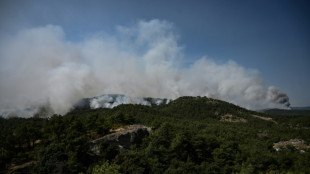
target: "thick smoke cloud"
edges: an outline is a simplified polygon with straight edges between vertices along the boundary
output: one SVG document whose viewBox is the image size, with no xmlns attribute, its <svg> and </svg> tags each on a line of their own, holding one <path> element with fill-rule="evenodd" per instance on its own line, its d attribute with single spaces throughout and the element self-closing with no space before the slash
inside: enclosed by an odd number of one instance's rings
<svg viewBox="0 0 310 174">
<path fill-rule="evenodd" d="M 288 96 L 275 87 L 266 88 L 260 75 L 257 71 L 244 68 L 232 61 L 222 64 L 217 64 L 212 60 L 204 57 L 190 65 L 182 64 L 183 55 L 182 51 L 183 47 L 177 44 L 178 37 L 174 32 L 173 25 L 169 22 L 157 20 L 141 21 L 134 25 L 129 27 L 118 26 L 114 34 L 109 34 L 102 32 L 86 36 L 82 41 L 74 42 L 67 40 L 64 31 L 60 26 L 48 25 L 44 27 L 25 29 L 13 36 L 8 36 L 0 41 L 0 110 L 31 108 L 40 105 L 48 104 L 56 113 L 63 114 L 70 110 L 73 104 L 83 97 L 91 97 L 103 94 L 124 94 L 128 96 L 138 97 L 175 98 L 186 95 L 212 97 L 228 101 L 250 109 L 258 109 L 273 106 L 289 105 Z"/>
<path fill-rule="evenodd" d="M 277 103 L 282 104 L 287 107 L 291 106 L 290 105 L 288 96 L 286 94 L 275 87 L 273 86 L 272 86 L 268 88 L 268 92 L 267 97 L 268 95 L 268 100 L 274 103 Z"/>
<path fill-rule="evenodd" d="M 106 94 L 99 96 L 88 99 L 88 101 L 85 101 L 86 99 L 81 100 L 84 101 L 81 105 L 76 107 L 77 108 L 84 108 L 89 106 L 90 109 L 105 108 L 112 108 L 122 104 L 137 104 L 149 106 L 156 105 L 167 104 L 172 100 L 168 99 L 151 98 L 149 99 L 141 97 L 131 97 L 123 95 L 118 95 L 120 94 L 115 95 L 111 94 Z"/>
</svg>

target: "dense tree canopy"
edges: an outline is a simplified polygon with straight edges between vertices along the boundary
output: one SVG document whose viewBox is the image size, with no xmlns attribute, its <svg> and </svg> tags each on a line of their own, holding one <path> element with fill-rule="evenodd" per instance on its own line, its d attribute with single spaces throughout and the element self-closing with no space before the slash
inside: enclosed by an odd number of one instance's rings
<svg viewBox="0 0 310 174">
<path fill-rule="evenodd" d="M 127 105 L 121 105 L 112 109 L 80 110 L 75 110 L 63 116 L 55 115 L 49 118 L 32 117 L 27 119 L 21 118 L 0 118 L 0 147 L 1 151 L 0 162 L 0 169 L 2 173 L 144 173 L 309 173 L 310 152 L 307 147 L 301 150 L 294 146 L 285 146 L 278 151 L 273 148 L 274 143 L 294 139 L 303 140 L 305 144 L 310 144 L 310 116 L 280 116 L 249 111 L 229 103 L 204 97 L 182 97 L 166 105 L 157 106 Z M 94 140 L 110 133 L 110 131 L 131 124 L 141 124 L 153 127 L 153 132 L 140 143 L 132 145 L 130 149 L 121 149 L 114 145 L 105 142 L 101 143 L 99 155 L 90 154 L 86 145 L 89 141 Z M 221 120 L 225 115 L 238 121 L 232 122 Z M 272 118 L 273 121 L 261 119 L 252 115 Z M 241 118 L 247 121 L 238 122 Z"/>
</svg>

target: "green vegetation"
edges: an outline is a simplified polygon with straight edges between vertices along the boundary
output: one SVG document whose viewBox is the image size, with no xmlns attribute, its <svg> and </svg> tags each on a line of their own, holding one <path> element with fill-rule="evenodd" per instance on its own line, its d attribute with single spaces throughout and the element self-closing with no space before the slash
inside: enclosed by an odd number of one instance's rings
<svg viewBox="0 0 310 174">
<path fill-rule="evenodd" d="M 145 173 L 255 173 L 309 173 L 310 150 L 306 147 L 302 154 L 294 145 L 277 151 L 273 147 L 273 143 L 295 139 L 304 140 L 305 144 L 310 144 L 310 116 L 280 116 L 250 111 L 223 101 L 211 99 L 204 97 L 182 97 L 166 105 L 152 107 L 137 105 L 121 105 L 113 109 L 75 110 L 63 116 L 55 115 L 50 118 L 43 118 L 35 117 L 27 119 L 21 118 L 0 118 L 0 146 L 1 152 L 0 165 L 0 172 L 5 173 Z M 153 132 L 139 144 L 134 145 L 129 149 L 119 149 L 115 146 L 102 142 L 100 155 L 90 154 L 85 143 L 108 134 L 110 130 L 131 124 L 142 124 L 154 128 Z M 221 120 L 221 116 L 228 115 L 238 118 L 243 118 L 247 122 L 229 122 Z M 252 115 L 272 118 L 273 121 L 261 119 Z"/>
</svg>

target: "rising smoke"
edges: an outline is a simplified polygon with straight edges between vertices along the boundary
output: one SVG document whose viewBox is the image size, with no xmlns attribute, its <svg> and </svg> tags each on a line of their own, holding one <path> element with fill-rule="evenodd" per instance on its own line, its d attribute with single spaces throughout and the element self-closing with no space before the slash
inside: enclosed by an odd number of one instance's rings
<svg viewBox="0 0 310 174">
<path fill-rule="evenodd" d="M 72 42 L 67 40 L 64 32 L 60 26 L 48 25 L 44 27 L 25 29 L 13 36 L 8 36 L 0 41 L 0 110 L 29 108 L 47 103 L 56 113 L 63 114 L 69 111 L 72 106 L 81 98 L 97 96 L 103 94 L 124 94 L 128 96 L 138 97 L 175 98 L 186 95 L 211 97 L 228 101 L 250 109 L 258 109 L 273 106 L 289 106 L 288 96 L 275 87 L 266 88 L 260 75 L 257 71 L 244 68 L 232 61 L 222 64 L 218 64 L 206 57 L 202 58 L 190 65 L 182 64 L 183 55 L 182 48 L 177 42 L 177 37 L 173 30 L 173 25 L 169 22 L 157 20 L 141 21 L 130 27 L 117 27 L 114 35 L 101 32 L 89 35 L 79 42 Z"/>
<path fill-rule="evenodd" d="M 275 87 L 274 86 L 270 86 L 268 89 L 267 99 L 272 102 L 275 103 L 283 104 L 286 107 L 290 107 L 289 99 L 287 95 L 286 94 Z"/>
<path fill-rule="evenodd" d="M 80 106 L 82 108 L 88 107 L 89 105 L 89 109 L 106 108 L 113 108 L 119 105 L 124 104 L 136 104 L 150 106 L 165 104 L 167 104 L 171 101 L 170 99 L 150 98 L 137 97 L 133 97 L 122 95 L 116 94 L 118 95 L 112 94 L 106 94 L 99 96 L 88 99 L 83 99 L 81 100 L 84 101 L 86 100 L 86 104 L 85 102 L 81 105 Z M 79 106 L 78 107 L 75 108 L 79 108 Z"/>
</svg>

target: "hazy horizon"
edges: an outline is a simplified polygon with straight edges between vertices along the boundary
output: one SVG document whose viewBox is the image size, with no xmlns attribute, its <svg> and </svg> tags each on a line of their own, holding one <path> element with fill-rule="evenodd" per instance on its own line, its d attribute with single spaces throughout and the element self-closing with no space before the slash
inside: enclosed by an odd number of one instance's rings
<svg viewBox="0 0 310 174">
<path fill-rule="evenodd" d="M 74 1 L 31 1 L 1 1 L 0 24 L 0 81 L 0 109 L 9 108 L 21 108 L 48 103 L 56 113 L 66 113 L 79 98 L 91 97 L 103 94 L 117 93 L 131 96 L 169 98 L 174 99 L 181 96 L 205 96 L 223 100 L 251 109 L 258 109 L 273 107 L 302 106 L 310 106 L 309 54 L 310 38 L 309 13 L 305 7 L 306 1 L 285 1 L 281 2 L 255 1 L 250 2 L 244 1 L 233 2 L 227 1 L 166 1 L 147 2 L 141 1 Z"/>
</svg>

